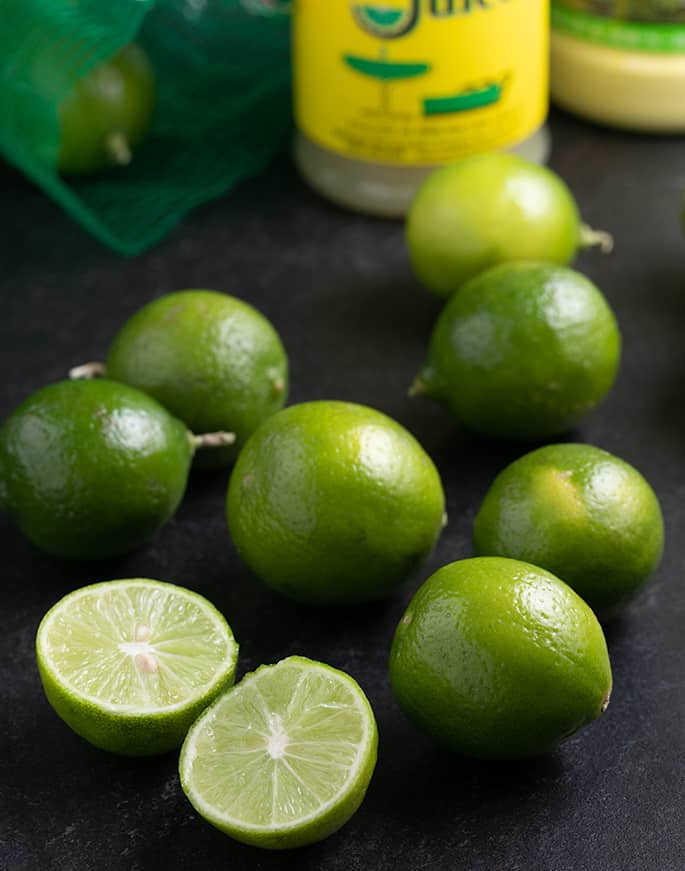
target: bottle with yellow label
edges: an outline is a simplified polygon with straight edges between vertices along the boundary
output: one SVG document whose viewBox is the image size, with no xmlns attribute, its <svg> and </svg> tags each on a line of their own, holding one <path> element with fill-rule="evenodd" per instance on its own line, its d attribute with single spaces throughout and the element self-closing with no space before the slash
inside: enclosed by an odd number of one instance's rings
<svg viewBox="0 0 685 871">
<path fill-rule="evenodd" d="M 294 0 L 293 43 L 295 114 L 298 131 L 295 156 L 304 177 L 323 194 L 345 206 L 384 216 L 403 216 L 422 180 L 435 168 L 468 155 L 506 149 L 541 163 L 547 158 L 548 140 L 544 125 L 548 103 L 549 0 L 352 0 Z"/>
</svg>

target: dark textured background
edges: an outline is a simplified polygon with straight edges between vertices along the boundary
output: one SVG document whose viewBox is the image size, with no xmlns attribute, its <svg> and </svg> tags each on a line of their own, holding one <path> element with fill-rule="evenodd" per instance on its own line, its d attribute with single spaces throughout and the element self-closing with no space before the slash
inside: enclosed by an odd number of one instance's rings
<svg viewBox="0 0 685 871">
<path fill-rule="evenodd" d="M 470 437 L 439 407 L 406 397 L 406 389 L 421 360 L 440 303 L 420 289 L 410 275 L 400 226 L 341 212 L 306 189 L 285 160 L 235 195 L 194 213 L 163 245 L 134 261 L 121 260 L 88 238 L 37 191 L 7 169 L 0 169 L 0 349 L 2 418 L 29 392 L 62 376 L 70 365 L 102 356 L 113 333 L 139 305 L 165 292 L 186 287 L 214 287 L 248 299 L 273 320 L 291 354 L 293 402 L 318 398 L 348 399 L 376 406 L 401 421 L 422 441 L 439 466 L 447 490 L 450 523 L 430 564 L 394 600 L 370 608 L 325 612 L 298 607 L 273 595 L 240 564 L 229 542 L 222 511 L 227 474 L 194 479 L 178 516 L 143 550 L 111 563 L 83 565 L 55 562 L 32 549 L 5 518 L 0 518 L 2 590 L 0 609 L 0 867 L 8 871 L 246 869 L 467 869 L 474 871 L 679 871 L 685 867 L 685 701 L 682 501 L 685 491 L 684 341 L 685 323 L 685 243 L 678 219 L 685 182 L 684 140 L 628 137 L 555 116 L 553 165 L 571 183 L 588 221 L 615 233 L 615 255 L 585 254 L 578 263 L 606 292 L 618 315 L 626 346 L 620 379 L 608 401 L 572 438 L 598 444 L 637 465 L 655 487 L 666 513 L 668 542 L 664 563 L 652 583 L 607 631 L 615 678 L 614 698 L 606 716 L 550 757 L 523 764 L 482 764 L 451 757 L 438 750 L 402 716 L 389 691 L 385 662 L 393 630 L 413 589 L 439 565 L 470 554 L 470 528 L 475 511 L 494 475 L 523 449 Z M 90 581 L 142 575 L 176 581 L 203 593 L 226 614 L 241 644 L 240 673 L 295 652 L 322 659 L 354 674 L 369 695 L 380 725 L 379 763 L 363 808 L 341 832 L 320 845 L 285 855 L 264 853 L 235 844 L 198 818 L 179 790 L 174 756 L 138 761 L 117 759 L 88 746 L 57 719 L 41 693 L 33 651 L 34 634 L 43 612 L 65 593 Z"/>
</svg>

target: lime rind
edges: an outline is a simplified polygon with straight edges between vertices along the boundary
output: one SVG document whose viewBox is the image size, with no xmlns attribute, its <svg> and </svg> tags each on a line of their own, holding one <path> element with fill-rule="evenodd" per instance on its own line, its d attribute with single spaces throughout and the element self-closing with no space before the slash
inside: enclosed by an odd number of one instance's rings
<svg viewBox="0 0 685 871">
<path fill-rule="evenodd" d="M 80 735 L 100 748 L 128 755 L 145 755 L 165 752 L 179 746 L 193 721 L 210 702 L 234 681 L 239 646 L 223 616 L 202 596 L 172 584 L 142 579 L 133 579 L 94 584 L 63 597 L 43 618 L 36 637 L 36 651 L 40 675 L 47 698 L 60 717 Z"/>
<path fill-rule="evenodd" d="M 377 725 L 368 701 L 354 679 L 334 668 L 300 657 L 291 657 L 273 666 L 262 666 L 214 702 L 191 728 L 181 750 L 180 775 L 184 792 L 198 812 L 213 825 L 241 842 L 274 849 L 300 846 L 320 840 L 340 828 L 360 806 L 375 766 L 377 750 Z"/>
</svg>

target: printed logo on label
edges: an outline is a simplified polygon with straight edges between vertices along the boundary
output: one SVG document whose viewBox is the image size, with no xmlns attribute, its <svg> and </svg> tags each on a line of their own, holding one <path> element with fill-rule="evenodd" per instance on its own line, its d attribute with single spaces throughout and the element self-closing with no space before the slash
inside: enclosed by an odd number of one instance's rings
<svg viewBox="0 0 685 871">
<path fill-rule="evenodd" d="M 353 3 L 352 12 L 357 23 L 364 31 L 374 36 L 385 39 L 395 39 L 405 36 L 413 31 L 419 23 L 422 15 L 429 16 L 436 19 L 444 19 L 467 15 L 479 10 L 486 11 L 512 0 L 402 0 L 395 0 L 391 3 L 367 4 Z"/>
</svg>

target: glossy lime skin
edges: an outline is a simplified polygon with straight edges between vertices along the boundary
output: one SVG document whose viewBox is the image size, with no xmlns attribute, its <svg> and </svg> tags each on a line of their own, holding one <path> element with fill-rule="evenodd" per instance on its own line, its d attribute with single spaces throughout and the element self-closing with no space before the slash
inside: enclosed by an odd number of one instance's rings
<svg viewBox="0 0 685 871">
<path fill-rule="evenodd" d="M 395 696 L 406 714 L 450 749 L 461 754 L 483 758 L 520 758 L 547 752 L 576 731 L 595 720 L 607 707 L 612 686 L 611 669 L 604 634 L 592 610 L 566 585 L 550 573 L 524 562 L 497 558 L 476 558 L 453 563 L 439 570 L 418 590 L 396 630 L 390 657 L 390 679 Z"/>
<path fill-rule="evenodd" d="M 184 493 L 193 450 L 187 428 L 153 399 L 125 385 L 103 380 L 59 382 L 43 388 L 24 401 L 0 427 L 0 502 L 31 542 L 51 555 L 75 559 L 99 559 L 121 554 L 141 544 L 173 515 Z"/>
<path fill-rule="evenodd" d="M 240 555 L 255 574 L 280 593 L 298 601 L 322 604 L 352 603 L 379 598 L 390 592 L 418 567 L 431 551 L 442 529 L 445 503 L 441 482 L 434 464 L 418 443 L 402 426 L 379 412 L 359 405 L 332 401 L 320 401 L 291 406 L 266 421 L 248 441 L 232 472 L 227 499 L 227 517 L 232 538 Z"/>
<path fill-rule="evenodd" d="M 110 60 L 97 66 L 76 82 L 72 92 L 60 103 L 59 114 L 61 141 L 58 168 L 64 174 L 92 173 L 110 168 L 120 162 L 108 146 L 108 139 L 114 134 L 124 139 L 129 148 L 133 149 L 143 141 L 151 122 L 155 103 L 155 83 L 153 69 L 143 49 L 135 44 L 129 44 Z"/>
<path fill-rule="evenodd" d="M 491 436 L 518 439 L 537 439 L 563 433 L 581 422 L 605 397 L 615 381 L 620 361 L 621 339 L 615 317 L 604 296 L 587 278 L 568 268 L 536 263 L 512 263 L 493 268 L 467 283 L 443 310 L 432 335 L 427 361 L 419 376 L 418 391 L 445 403 L 470 428 Z"/>
<path fill-rule="evenodd" d="M 634 596 L 660 564 L 664 543 L 664 523 L 658 499 L 649 484 L 635 468 L 607 452 L 592 446 L 580 444 L 550 445 L 532 452 L 511 464 L 499 475 L 488 492 L 475 519 L 473 535 L 476 554 L 509 557 L 533 563 L 554 573 L 572 587 L 598 614 L 608 614 Z"/>
<path fill-rule="evenodd" d="M 115 338 L 109 350 L 106 367 L 108 377 L 129 384 L 153 396 L 196 433 L 227 431 L 237 434 L 236 444 L 230 447 L 197 453 L 196 462 L 217 467 L 233 461 L 247 439 L 262 422 L 284 406 L 288 391 L 288 360 L 279 336 L 269 321 L 250 305 L 229 295 L 209 290 L 187 290 L 168 294 L 148 304 L 131 317 Z"/>
<path fill-rule="evenodd" d="M 431 291 L 448 298 L 467 281 L 487 269 L 501 263 L 520 260 L 536 260 L 565 265 L 573 261 L 580 244 L 581 223 L 576 203 L 566 184 L 549 169 L 509 154 L 492 154 L 468 158 L 439 170 L 428 178 L 417 194 L 408 216 L 406 234 L 411 262 L 418 277 Z"/>
</svg>

